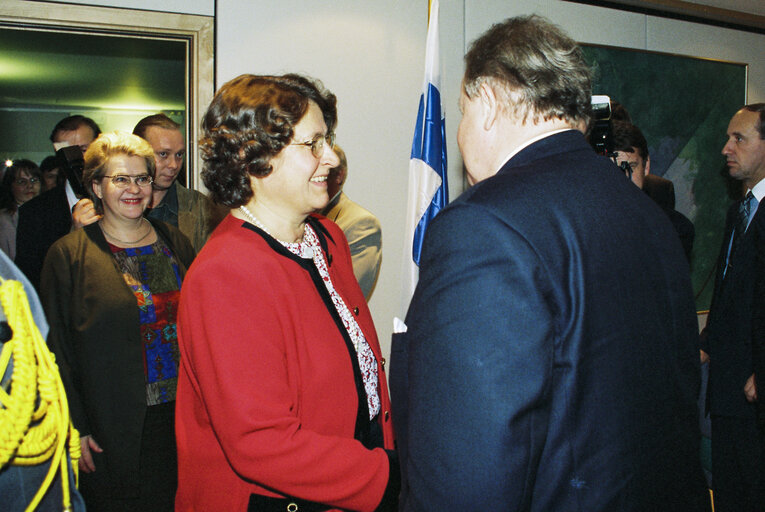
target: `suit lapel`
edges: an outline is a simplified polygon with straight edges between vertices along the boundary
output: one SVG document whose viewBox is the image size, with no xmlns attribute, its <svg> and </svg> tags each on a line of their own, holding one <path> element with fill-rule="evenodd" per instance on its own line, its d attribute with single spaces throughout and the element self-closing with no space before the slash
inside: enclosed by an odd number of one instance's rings
<svg viewBox="0 0 765 512">
<path fill-rule="evenodd" d="M 736 221 L 739 202 L 735 202 L 731 206 L 728 213 L 723 244 L 719 260 L 718 277 L 720 278 L 721 286 L 720 293 L 724 293 L 725 284 L 734 273 L 738 273 L 735 269 L 742 265 L 748 266 L 755 256 L 751 253 L 755 250 L 755 232 L 758 226 L 765 225 L 765 208 L 758 207 L 735 252 L 731 252 L 728 256 L 728 250 Z M 725 271 L 727 261 L 728 271 Z"/>
</svg>

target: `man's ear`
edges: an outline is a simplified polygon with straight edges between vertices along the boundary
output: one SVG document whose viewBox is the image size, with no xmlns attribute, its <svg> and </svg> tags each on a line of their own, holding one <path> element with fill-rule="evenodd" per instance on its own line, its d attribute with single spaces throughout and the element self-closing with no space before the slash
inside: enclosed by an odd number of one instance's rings
<svg viewBox="0 0 765 512">
<path fill-rule="evenodd" d="M 645 173 L 646 175 L 650 174 L 650 156 L 647 156 L 646 160 L 645 169 Z"/>
<path fill-rule="evenodd" d="M 493 87 L 485 81 L 479 86 L 478 97 L 481 106 L 482 122 L 483 130 L 490 131 L 497 122 L 500 114 L 500 108 L 497 96 Z"/>
</svg>

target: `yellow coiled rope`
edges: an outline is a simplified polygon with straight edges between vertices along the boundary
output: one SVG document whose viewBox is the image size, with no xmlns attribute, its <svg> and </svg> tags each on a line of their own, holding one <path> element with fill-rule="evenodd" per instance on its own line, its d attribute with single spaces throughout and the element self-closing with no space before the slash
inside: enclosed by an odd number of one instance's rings
<svg viewBox="0 0 765 512">
<path fill-rule="evenodd" d="M 79 435 L 70 422 L 67 399 L 53 355 L 48 349 L 34 321 L 22 284 L 17 281 L 0 279 L 0 303 L 13 331 L 13 338 L 4 344 L 0 353 L 0 377 L 4 374 L 12 357 L 13 371 L 11 382 L 10 394 L 0 387 L 0 467 L 10 464 L 21 466 L 37 465 L 50 460 L 50 468 L 40 488 L 26 510 L 34 510 L 50 486 L 57 472 L 60 472 L 63 498 L 63 510 L 68 511 L 72 510 L 69 483 L 70 464 L 64 452 L 68 441 L 72 467 L 77 480 L 77 466 L 81 451 Z"/>
</svg>

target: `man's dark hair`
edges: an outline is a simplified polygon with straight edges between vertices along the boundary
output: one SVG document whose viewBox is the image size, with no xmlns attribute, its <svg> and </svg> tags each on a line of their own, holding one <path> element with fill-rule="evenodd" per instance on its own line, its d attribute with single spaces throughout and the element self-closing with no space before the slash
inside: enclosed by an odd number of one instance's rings
<svg viewBox="0 0 765 512">
<path fill-rule="evenodd" d="M 156 127 L 169 130 L 181 130 L 181 125 L 174 121 L 165 114 L 163 113 L 158 113 L 156 114 L 145 117 L 138 122 L 134 128 L 132 133 L 144 139 L 147 131 L 151 127 Z"/>
<path fill-rule="evenodd" d="M 94 139 L 100 135 L 101 130 L 97 123 L 90 118 L 80 115 L 73 115 L 60 120 L 55 126 L 50 135 L 50 141 L 55 143 L 55 139 L 58 132 L 63 131 L 73 131 L 78 129 L 84 125 L 88 126 L 93 131 Z"/>
<path fill-rule="evenodd" d="M 558 118 L 575 125 L 580 123 L 587 124 L 591 114 L 591 73 L 580 46 L 559 28 L 542 17 L 533 15 L 511 18 L 493 26 L 472 44 L 465 58 L 464 91 L 468 98 L 474 98 L 482 83 L 486 82 L 498 90 L 504 107 L 509 107 L 512 113 L 525 120 L 529 117 L 533 123 L 540 118 L 547 120 Z"/>
<path fill-rule="evenodd" d="M 50 155 L 43 159 L 39 166 L 40 171 L 43 176 L 47 173 L 59 167 L 60 163 L 59 159 L 54 155 Z M 56 179 L 56 186 L 62 185 L 66 179 L 65 172 L 59 172 Z"/>
<path fill-rule="evenodd" d="M 620 121 L 625 122 L 632 123 L 632 120 L 626 108 L 620 102 L 611 100 L 611 121 Z"/>
<path fill-rule="evenodd" d="M 636 148 L 639 156 L 645 161 L 647 160 L 649 155 L 648 150 L 647 141 L 638 127 L 630 123 L 622 121 L 617 121 L 612 124 L 613 139 L 615 151 L 630 152 L 634 152 L 633 148 Z"/>
<path fill-rule="evenodd" d="M 56 168 L 60 165 L 57 158 L 54 154 L 49 156 L 45 157 L 42 161 L 39 166 L 41 172 L 43 173 L 48 172 Z"/>
<path fill-rule="evenodd" d="M 744 106 L 743 109 L 752 112 L 759 113 L 759 120 L 756 126 L 756 128 L 760 135 L 760 139 L 765 140 L 765 103 L 757 103 Z"/>
</svg>

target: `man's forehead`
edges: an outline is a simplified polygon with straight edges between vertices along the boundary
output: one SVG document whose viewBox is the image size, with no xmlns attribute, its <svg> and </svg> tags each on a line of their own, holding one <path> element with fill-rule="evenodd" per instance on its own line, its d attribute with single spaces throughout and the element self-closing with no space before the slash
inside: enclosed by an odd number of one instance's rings
<svg viewBox="0 0 765 512">
<path fill-rule="evenodd" d="M 150 126 L 146 132 L 146 140 L 156 149 L 169 149 L 173 150 L 178 149 L 185 149 L 185 140 L 181 131 L 173 129 L 169 129 L 156 126 Z"/>
<path fill-rule="evenodd" d="M 79 144 L 92 142 L 95 138 L 95 135 L 92 129 L 86 125 L 80 125 L 79 127 L 73 130 L 59 130 L 54 137 L 56 142 L 61 142 L 65 141 L 74 144 Z"/>
<path fill-rule="evenodd" d="M 736 134 L 741 135 L 750 134 L 757 131 L 756 128 L 756 124 L 759 119 L 759 113 L 746 110 L 741 110 L 735 114 L 731 120 L 728 127 L 728 134 L 732 135 Z"/>
</svg>

